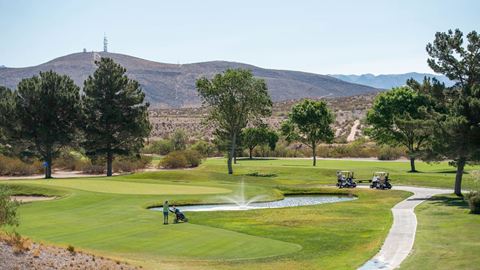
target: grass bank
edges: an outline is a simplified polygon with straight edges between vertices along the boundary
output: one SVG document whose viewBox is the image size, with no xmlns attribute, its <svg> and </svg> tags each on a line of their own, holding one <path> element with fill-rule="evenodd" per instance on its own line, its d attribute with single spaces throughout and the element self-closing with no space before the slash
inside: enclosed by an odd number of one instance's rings
<svg viewBox="0 0 480 270">
<path fill-rule="evenodd" d="M 436 196 L 417 207 L 416 212 L 419 224 L 417 230 L 416 238 L 412 254 L 407 259 L 401 266 L 401 269 L 419 269 L 420 264 L 422 269 L 479 269 L 480 263 L 480 256 L 478 256 L 480 249 L 480 215 L 469 214 L 468 204 L 462 199 L 452 195 L 445 195 L 443 196 Z"/>
</svg>

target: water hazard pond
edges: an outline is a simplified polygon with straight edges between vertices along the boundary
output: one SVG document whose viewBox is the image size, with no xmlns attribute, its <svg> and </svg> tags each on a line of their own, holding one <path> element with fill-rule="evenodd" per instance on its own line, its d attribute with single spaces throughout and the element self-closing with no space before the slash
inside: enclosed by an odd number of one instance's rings
<svg viewBox="0 0 480 270">
<path fill-rule="evenodd" d="M 355 200 L 356 197 L 341 196 L 335 195 L 287 195 L 284 199 L 276 201 L 268 202 L 252 202 L 247 205 L 237 204 L 212 204 L 202 205 L 180 206 L 177 207 L 183 212 L 215 211 L 239 211 L 260 209 L 292 207 L 314 205 L 329 203 L 333 203 L 347 201 Z M 150 208 L 150 210 L 161 211 L 164 209 L 161 207 L 157 207 L 153 208 Z"/>
</svg>

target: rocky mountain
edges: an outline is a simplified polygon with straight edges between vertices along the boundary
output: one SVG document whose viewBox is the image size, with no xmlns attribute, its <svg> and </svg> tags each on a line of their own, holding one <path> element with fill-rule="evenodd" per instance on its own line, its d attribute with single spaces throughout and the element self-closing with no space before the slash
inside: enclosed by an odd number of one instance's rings
<svg viewBox="0 0 480 270">
<path fill-rule="evenodd" d="M 223 71 L 228 68 L 250 68 L 255 76 L 265 79 L 273 100 L 278 101 L 303 98 L 316 98 L 324 96 L 336 97 L 356 95 L 379 91 L 375 87 L 346 82 L 330 76 L 294 71 L 266 69 L 246 64 L 222 61 L 217 61 L 187 64 L 180 65 L 155 62 L 121 54 L 101 52 L 84 52 L 67 55 L 37 66 L 21 68 L 0 68 L 0 84 L 14 89 L 21 79 L 33 76 L 42 71 L 53 70 L 61 74 L 69 75 L 79 86 L 83 86 L 83 81 L 94 72 L 96 67 L 93 61 L 102 57 L 109 57 L 126 68 L 129 77 L 140 82 L 152 107 L 165 108 L 195 107 L 201 104 L 195 88 L 196 79 L 203 76 L 211 77 L 215 74 Z"/>
<path fill-rule="evenodd" d="M 411 72 L 412 73 L 396 74 L 387 74 L 375 75 L 371 74 L 353 75 L 341 75 L 339 74 L 329 75 L 336 78 L 347 82 L 365 85 L 381 89 L 391 89 L 389 88 L 405 85 L 408 79 L 412 78 L 420 82 L 423 81 L 424 77 L 428 77 L 435 78 L 449 86 L 453 85 L 453 82 L 446 77 L 441 75 L 437 75 L 425 73 L 421 73 Z"/>
</svg>

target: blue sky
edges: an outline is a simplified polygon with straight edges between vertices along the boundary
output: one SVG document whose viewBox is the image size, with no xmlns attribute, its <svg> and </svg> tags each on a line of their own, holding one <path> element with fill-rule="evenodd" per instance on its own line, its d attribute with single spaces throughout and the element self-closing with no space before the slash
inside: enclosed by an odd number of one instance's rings
<svg viewBox="0 0 480 270">
<path fill-rule="evenodd" d="M 83 1 L 66 0 L 50 1 L 0 0 L 0 65 L 15 67 L 36 65 L 66 54 L 88 50 L 102 51 L 103 36 L 106 32 L 109 42 L 109 51 L 126 54 L 161 62 L 174 63 L 187 63 L 216 60 L 238 61 L 268 68 L 298 70 L 323 74 L 400 73 L 412 71 L 431 72 L 426 63 L 425 45 L 433 39 L 435 32 L 459 27 L 464 33 L 474 30 L 480 31 L 480 1 L 455 0 L 379 1 L 370 0 L 352 1 L 260 1 L 212 1 L 206 0 L 160 1 L 123 1 L 119 0 Z"/>
</svg>

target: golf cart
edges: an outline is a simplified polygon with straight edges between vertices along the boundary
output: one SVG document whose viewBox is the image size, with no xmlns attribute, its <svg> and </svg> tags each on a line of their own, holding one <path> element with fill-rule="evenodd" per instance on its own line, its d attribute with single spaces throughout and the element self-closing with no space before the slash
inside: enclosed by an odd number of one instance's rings
<svg viewBox="0 0 480 270">
<path fill-rule="evenodd" d="M 392 186 L 389 181 L 389 173 L 387 172 L 375 172 L 373 175 L 371 183 L 370 188 L 383 189 L 390 189 L 393 187 Z"/>
<path fill-rule="evenodd" d="M 337 171 L 337 187 L 342 188 L 354 188 L 356 187 L 356 183 L 354 180 L 354 173 L 351 171 Z"/>
</svg>

